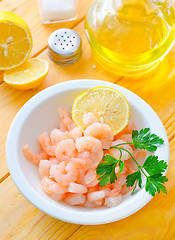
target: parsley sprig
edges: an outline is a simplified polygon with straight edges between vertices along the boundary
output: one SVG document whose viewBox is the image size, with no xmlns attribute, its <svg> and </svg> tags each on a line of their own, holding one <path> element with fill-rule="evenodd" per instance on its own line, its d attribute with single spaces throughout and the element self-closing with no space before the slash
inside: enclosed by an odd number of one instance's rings
<svg viewBox="0 0 175 240">
<path fill-rule="evenodd" d="M 110 183 L 114 183 L 119 177 L 124 167 L 124 163 L 121 159 L 123 151 L 126 151 L 130 156 L 132 160 L 136 163 L 137 167 L 137 171 L 133 173 L 128 175 L 126 179 L 126 187 L 132 187 L 134 186 L 133 190 L 131 194 L 135 192 L 137 186 L 141 188 L 142 186 L 142 173 L 146 178 L 146 183 L 145 190 L 150 193 L 153 197 L 157 191 L 159 194 L 160 192 L 167 193 L 165 186 L 163 184 L 169 180 L 163 174 L 167 168 L 167 163 L 162 160 L 158 160 L 158 157 L 154 155 L 147 157 L 142 167 L 128 150 L 124 148 L 124 145 L 129 144 L 134 144 L 135 148 L 144 149 L 148 150 L 149 152 L 153 152 L 165 141 L 155 134 L 151 134 L 149 128 L 145 128 L 138 132 L 137 130 L 133 130 L 132 134 L 132 138 L 133 142 L 127 143 L 118 144 L 110 148 L 115 148 L 120 151 L 120 155 L 119 159 L 116 159 L 107 153 L 103 158 L 102 161 L 98 166 L 96 170 L 98 176 L 100 181 L 99 183 L 101 187 L 102 187 Z M 117 177 L 115 170 L 116 166 L 119 166 L 119 172 Z"/>
</svg>

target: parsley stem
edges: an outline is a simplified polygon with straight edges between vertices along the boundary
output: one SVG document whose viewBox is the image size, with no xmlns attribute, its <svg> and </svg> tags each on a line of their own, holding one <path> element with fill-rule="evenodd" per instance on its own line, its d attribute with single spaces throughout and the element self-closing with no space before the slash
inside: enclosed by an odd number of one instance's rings
<svg viewBox="0 0 175 240">
<path fill-rule="evenodd" d="M 110 149 L 115 148 L 122 145 L 126 145 L 129 144 L 130 145 L 135 143 L 133 142 L 128 142 L 119 144 L 116 145 L 111 147 Z"/>
<path fill-rule="evenodd" d="M 126 151 L 131 157 L 137 165 L 139 170 L 141 170 L 143 174 L 144 174 L 146 178 L 148 177 L 143 170 L 141 165 L 139 164 L 128 150 L 120 147 L 115 146 L 115 148 L 119 149 L 121 153 L 121 150 Z"/>
<path fill-rule="evenodd" d="M 122 151 L 123 150 L 119 149 L 120 153 L 119 159 L 118 159 L 120 162 L 122 155 Z"/>
<path fill-rule="evenodd" d="M 141 170 L 143 174 L 144 174 L 146 178 L 148 177 L 145 173 L 142 168 L 142 166 L 139 166 L 139 170 Z"/>
<path fill-rule="evenodd" d="M 127 152 L 131 157 L 137 165 L 137 166 L 141 167 L 132 155 L 128 150 L 120 147 L 116 147 L 115 145 L 115 148 L 119 149 L 121 151 L 122 150 Z"/>
<path fill-rule="evenodd" d="M 136 189 L 137 185 L 137 181 L 136 181 L 133 189 L 131 193 L 131 195 L 133 195 Z"/>
</svg>

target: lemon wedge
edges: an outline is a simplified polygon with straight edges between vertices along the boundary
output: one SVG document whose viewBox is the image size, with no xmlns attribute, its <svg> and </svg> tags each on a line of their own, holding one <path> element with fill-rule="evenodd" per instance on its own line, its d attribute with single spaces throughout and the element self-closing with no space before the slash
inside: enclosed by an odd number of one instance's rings
<svg viewBox="0 0 175 240">
<path fill-rule="evenodd" d="M 30 32 L 29 28 L 25 21 L 19 16 L 15 14 L 10 12 L 0 11 L 0 34 L 1 32 L 0 39 L 0 70 L 8 70 L 16 67 L 20 65 L 25 62 L 26 58 L 27 59 L 32 48 L 32 36 Z"/>
<path fill-rule="evenodd" d="M 46 77 L 48 73 L 49 67 L 49 65 L 47 61 L 43 59 L 33 58 L 29 59 L 25 62 L 25 63 L 14 69 L 7 71 L 3 73 L 3 78 L 4 82 L 5 82 L 12 87 L 18 89 L 23 90 L 35 88 L 43 82 Z"/>
<path fill-rule="evenodd" d="M 97 87 L 83 93 L 76 98 L 73 104 L 72 113 L 72 118 L 77 126 L 81 128 L 84 131 L 87 126 L 83 123 L 83 115 L 88 113 L 90 112 L 94 114 L 99 121 L 99 122 L 107 124 L 112 128 L 113 134 L 116 134 L 123 130 L 127 124 L 129 119 L 129 105 L 126 98 L 119 92 L 114 89 L 106 87 Z"/>
</svg>

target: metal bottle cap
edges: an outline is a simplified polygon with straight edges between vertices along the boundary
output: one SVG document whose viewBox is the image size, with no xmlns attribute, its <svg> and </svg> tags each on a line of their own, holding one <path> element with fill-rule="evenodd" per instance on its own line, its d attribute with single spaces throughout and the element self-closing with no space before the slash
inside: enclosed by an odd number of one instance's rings
<svg viewBox="0 0 175 240">
<path fill-rule="evenodd" d="M 53 32 L 50 36 L 48 40 L 48 53 L 51 59 L 55 62 L 62 65 L 67 65 L 73 63 L 77 61 L 81 55 L 82 51 L 82 41 L 78 33 L 71 29 L 66 28 L 62 28 Z"/>
</svg>

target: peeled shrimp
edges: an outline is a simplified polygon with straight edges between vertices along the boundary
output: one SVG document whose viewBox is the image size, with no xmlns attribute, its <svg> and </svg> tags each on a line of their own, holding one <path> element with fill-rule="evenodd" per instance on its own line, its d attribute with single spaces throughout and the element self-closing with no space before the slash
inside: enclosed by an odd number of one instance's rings
<svg viewBox="0 0 175 240">
<path fill-rule="evenodd" d="M 136 158 L 140 165 L 141 164 L 142 165 L 144 163 L 146 156 L 147 153 L 146 150 L 140 149 L 135 149 L 133 152 L 133 156 Z"/>
<path fill-rule="evenodd" d="M 39 135 L 38 140 L 39 143 L 41 147 L 47 154 L 51 156 L 55 156 L 55 153 L 56 145 L 53 145 L 51 142 L 51 140 L 49 134 L 47 132 L 43 132 L 43 133 Z"/>
<path fill-rule="evenodd" d="M 124 161 L 125 164 L 121 173 L 119 174 L 121 175 L 125 174 L 127 171 L 128 170 L 126 166 L 126 162 L 127 162 L 129 161 Z M 119 171 L 119 166 L 117 165 L 115 169 L 115 172 L 118 177 Z"/>
<path fill-rule="evenodd" d="M 99 191 L 99 186 L 97 185 L 93 187 L 88 187 L 88 193 L 94 192 L 95 191 Z M 103 190 L 105 189 L 100 189 Z"/>
<path fill-rule="evenodd" d="M 29 149 L 28 145 L 27 145 L 23 147 L 23 152 L 25 157 L 34 164 L 38 166 L 41 159 L 47 159 L 47 154 L 44 152 L 39 153 L 41 154 L 36 154 L 30 149 Z"/>
<path fill-rule="evenodd" d="M 87 208 L 93 208 L 97 207 L 95 203 L 91 202 L 90 202 L 86 200 L 84 204 L 84 207 Z"/>
<path fill-rule="evenodd" d="M 121 192 L 122 195 L 124 195 L 128 193 L 133 190 L 134 186 L 132 187 L 126 187 L 126 185 L 123 185 Z"/>
<path fill-rule="evenodd" d="M 86 193 L 87 192 L 87 188 L 84 186 L 83 185 L 71 182 L 69 185 L 68 192 L 77 193 Z"/>
<path fill-rule="evenodd" d="M 69 132 L 65 132 L 65 133 L 67 137 L 68 138 L 76 140 L 77 139 L 81 137 L 82 137 L 82 132 L 80 128 L 79 127 L 75 127 Z"/>
<path fill-rule="evenodd" d="M 55 179 L 55 181 L 64 186 L 66 186 L 70 184 L 71 182 L 75 182 L 77 178 L 78 174 L 78 171 L 73 161 L 72 161 L 66 164 L 64 161 L 56 165 L 52 165 L 50 169 L 50 176 Z"/>
<path fill-rule="evenodd" d="M 109 197 L 105 199 L 105 201 L 104 205 L 108 206 L 109 207 L 113 207 L 117 205 L 121 202 L 122 202 L 123 198 L 121 194 L 119 194 L 115 197 Z"/>
<path fill-rule="evenodd" d="M 105 197 L 105 193 L 102 189 L 101 191 L 95 191 L 91 193 L 89 193 L 88 192 L 87 199 L 89 202 L 93 202 L 103 199 Z"/>
<path fill-rule="evenodd" d="M 39 167 L 39 172 L 40 176 L 49 176 L 49 173 L 51 165 L 52 164 L 51 161 L 45 160 L 40 160 Z"/>
<path fill-rule="evenodd" d="M 90 136 L 85 136 L 87 137 L 82 137 L 76 140 L 76 147 L 78 151 L 78 152 L 89 151 L 90 153 L 90 157 L 87 162 L 87 167 L 89 168 L 93 168 L 97 167 L 99 163 L 102 159 L 103 155 L 102 145 L 100 141 L 99 140 L 95 138 Z"/>
<path fill-rule="evenodd" d="M 110 149 L 109 151 L 109 154 L 113 156 L 114 158 L 119 159 L 120 155 L 120 150 L 118 149 L 112 148 L 114 149 Z M 122 161 L 127 160 L 130 158 L 129 152 L 128 154 L 126 151 L 122 150 L 122 155 L 121 159 Z M 119 147 L 124 148 L 130 152 L 132 155 L 133 153 L 133 151 L 132 147 L 128 144 L 124 145 L 120 145 Z M 114 141 L 112 144 L 112 146 L 114 146 L 118 144 L 127 143 L 124 141 L 119 139 L 119 140 Z"/>
<path fill-rule="evenodd" d="M 64 199 L 65 195 L 66 194 L 52 193 L 50 196 L 51 198 L 57 201 L 60 201 Z"/>
<path fill-rule="evenodd" d="M 100 200 L 94 202 L 94 204 L 98 206 L 102 206 L 104 202 L 104 199 L 100 199 Z"/>
<path fill-rule="evenodd" d="M 50 157 L 49 160 L 50 161 L 52 165 L 58 164 L 62 161 L 60 161 L 55 157 Z"/>
<path fill-rule="evenodd" d="M 76 167 L 80 169 L 81 168 L 85 168 L 87 163 L 88 162 L 84 159 L 78 158 L 71 158 L 72 161 L 76 163 Z"/>
<path fill-rule="evenodd" d="M 59 121 L 58 125 L 58 129 L 62 131 L 62 132 L 66 132 L 68 130 L 67 127 L 66 128 L 63 122 L 63 120 L 62 120 L 60 121 Z"/>
<path fill-rule="evenodd" d="M 134 123 L 133 124 L 132 120 L 129 120 L 128 124 L 127 125 L 121 132 L 114 136 L 114 140 L 121 139 L 122 136 L 130 134 L 129 135 L 133 134 L 132 133 L 132 131 L 136 129 L 136 127 Z M 126 141 L 128 140 L 124 139 L 122 139 Z"/>
<path fill-rule="evenodd" d="M 122 174 L 124 175 L 120 175 L 119 179 L 116 181 L 115 180 L 114 186 L 118 188 L 122 187 L 125 183 L 126 185 L 126 174 Z"/>
<path fill-rule="evenodd" d="M 85 177 L 85 184 L 90 184 L 94 179 L 95 181 L 96 175 L 96 171 L 92 169 L 90 169 L 87 173 Z"/>
<path fill-rule="evenodd" d="M 76 126 L 72 119 L 68 116 L 67 112 L 62 108 L 59 108 L 59 114 L 64 124 L 68 131 L 69 130 L 70 131 L 71 130 Z"/>
<path fill-rule="evenodd" d="M 57 146 L 55 150 L 55 155 L 58 160 L 63 161 L 69 161 L 71 157 L 74 157 L 75 153 L 75 141 L 74 143 L 73 139 L 65 139 L 67 140 L 63 140 L 57 144 Z"/>
<path fill-rule="evenodd" d="M 110 194 L 111 190 L 109 187 L 105 186 L 106 187 L 102 188 L 105 193 L 105 197 L 106 197 Z"/>
<path fill-rule="evenodd" d="M 132 120 L 129 120 L 128 124 L 127 125 L 124 130 L 126 130 L 124 131 L 128 134 L 132 134 L 132 131 L 136 129 L 136 127 Z"/>
<path fill-rule="evenodd" d="M 70 193 L 66 195 L 65 200 L 66 203 L 72 205 L 72 206 L 77 205 L 83 204 L 84 203 L 86 198 L 83 194 L 74 193 Z"/>
<path fill-rule="evenodd" d="M 87 160 L 90 158 L 90 152 L 88 151 L 81 151 L 83 152 L 79 152 L 75 154 L 75 157 L 78 158 L 82 159 Z"/>
<path fill-rule="evenodd" d="M 96 122 L 99 122 L 97 118 L 95 117 L 93 113 L 89 112 L 89 113 L 83 115 L 83 123 L 87 125 L 88 126 Z"/>
<path fill-rule="evenodd" d="M 85 169 L 79 169 L 77 178 L 76 182 L 80 184 L 85 185 L 85 177 L 87 170 Z"/>
<path fill-rule="evenodd" d="M 120 138 L 120 139 L 125 141 L 126 142 L 130 143 L 133 142 L 132 137 L 132 135 L 130 134 L 123 134 Z"/>
<path fill-rule="evenodd" d="M 44 176 L 41 180 L 41 184 L 43 189 L 46 193 L 50 195 L 51 194 L 55 193 L 59 194 L 63 194 L 67 192 L 67 188 L 66 188 L 63 186 L 62 186 L 58 183 L 49 178 L 50 177 Z"/>
<path fill-rule="evenodd" d="M 97 176 L 91 183 L 87 184 L 86 183 L 86 187 L 92 187 L 96 186 L 99 182 L 99 179 L 98 181 Z"/>
<path fill-rule="evenodd" d="M 115 197 L 120 194 L 122 187 L 116 187 L 114 188 L 113 188 L 107 196 L 108 197 Z"/>
<path fill-rule="evenodd" d="M 64 132 L 59 129 L 53 129 L 50 134 L 50 136 L 51 142 L 56 144 L 57 143 L 63 140 L 67 139 L 67 137 L 65 133 L 66 132 Z"/>
<path fill-rule="evenodd" d="M 113 139 L 113 134 L 111 129 L 108 125 L 101 123 L 94 123 L 92 124 L 88 127 L 87 128 L 84 132 L 84 136 L 90 136 L 95 137 L 95 138 L 100 140 L 102 143 L 103 150 L 104 149 L 109 149 L 111 146 Z"/>
<path fill-rule="evenodd" d="M 131 173 L 138 171 L 137 170 L 137 166 L 133 161 L 131 164 L 130 160 L 128 161 L 126 161 L 125 165 L 127 169 L 128 172 Z"/>
</svg>

